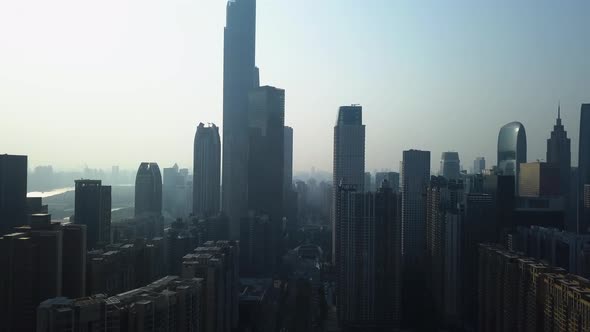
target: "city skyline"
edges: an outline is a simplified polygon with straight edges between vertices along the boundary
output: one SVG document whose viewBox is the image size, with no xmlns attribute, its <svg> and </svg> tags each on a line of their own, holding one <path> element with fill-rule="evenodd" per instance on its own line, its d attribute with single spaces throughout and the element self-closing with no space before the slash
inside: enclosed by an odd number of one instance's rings
<svg viewBox="0 0 590 332">
<path fill-rule="evenodd" d="M 583 25 L 588 3 L 552 4 L 547 1 L 524 3 L 507 7 L 458 1 L 454 5 L 432 4 L 427 8 L 374 0 L 360 3 L 327 1 L 320 4 L 310 1 L 287 3 L 259 0 L 257 8 L 257 62 L 262 83 L 280 86 L 287 91 L 286 124 L 294 128 L 294 170 L 331 169 L 331 142 L 329 130 L 319 130 L 332 126 L 338 105 L 357 103 L 364 105 L 367 130 L 367 170 L 385 169 L 397 170 L 403 149 L 415 148 L 432 151 L 435 156 L 445 151 L 459 151 L 465 170 L 477 155 L 494 161 L 496 128 L 510 121 L 521 121 L 527 129 L 530 160 L 545 159 L 545 146 L 561 99 L 563 124 L 572 140 L 572 166 L 577 165 L 579 108 L 586 98 L 584 88 L 589 86 L 590 68 Z M 223 33 L 225 2 L 209 0 L 192 3 L 140 4 L 134 1 L 102 3 L 98 9 L 89 4 L 72 5 L 66 0 L 47 5 L 38 3 L 38 12 L 25 9 L 26 3 L 9 4 L 0 16 L 2 30 L 20 32 L 0 37 L 6 47 L 0 58 L 4 75 L 0 80 L 0 108 L 9 113 L 1 132 L 14 140 L 0 139 L 5 153 L 29 155 L 29 166 L 53 164 L 58 170 L 89 167 L 106 168 L 116 164 L 130 170 L 142 160 L 153 160 L 162 165 L 191 165 L 191 139 L 199 122 L 221 123 Z M 458 123 L 448 120 L 449 114 L 458 119 L 477 117 L 458 134 L 451 134 Z M 152 135 L 127 135 L 128 129 L 139 125 Z M 106 153 L 103 144 L 119 146 Z M 111 23 L 106 27 L 98 23 L 107 19 Z M 316 75 L 310 84 L 309 73 Z M 354 13 L 358 20 L 348 20 Z M 109 137 L 102 135 L 108 127 Z"/>
</svg>

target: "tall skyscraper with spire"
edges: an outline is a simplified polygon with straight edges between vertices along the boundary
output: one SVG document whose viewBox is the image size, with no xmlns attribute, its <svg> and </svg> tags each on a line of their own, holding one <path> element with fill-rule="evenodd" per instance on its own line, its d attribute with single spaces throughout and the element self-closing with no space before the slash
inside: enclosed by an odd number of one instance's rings
<svg viewBox="0 0 590 332">
<path fill-rule="evenodd" d="M 558 107 L 558 113 L 555 125 L 550 137 L 547 141 L 547 151 L 546 158 L 547 162 L 559 165 L 560 169 L 560 177 L 561 193 L 567 193 L 569 188 L 569 182 L 571 167 L 571 155 L 570 140 L 567 136 L 567 131 L 565 131 L 561 118 L 560 105 Z"/>
<path fill-rule="evenodd" d="M 256 0 L 232 0 L 227 2 L 226 15 L 226 26 L 224 32 L 224 72 L 223 95 L 223 147 L 222 190 L 222 209 L 230 219 L 230 238 L 239 240 L 239 222 L 241 217 L 245 216 L 247 211 L 248 145 L 248 92 L 259 84 L 258 70 L 255 66 L 255 40 Z"/>
<path fill-rule="evenodd" d="M 561 120 L 560 104 L 558 107 L 558 111 L 556 123 L 550 137 L 547 141 L 547 153 L 546 158 L 547 162 L 559 167 L 559 178 L 560 194 L 565 197 L 566 205 L 566 229 L 569 231 L 575 231 L 575 206 L 570 208 L 569 201 L 571 174 L 571 155 L 570 140 L 568 137 Z"/>
</svg>

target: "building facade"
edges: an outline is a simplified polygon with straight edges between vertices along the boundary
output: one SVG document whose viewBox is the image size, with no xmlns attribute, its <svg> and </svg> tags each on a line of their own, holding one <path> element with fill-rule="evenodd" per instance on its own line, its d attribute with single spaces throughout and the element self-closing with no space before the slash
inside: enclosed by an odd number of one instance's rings
<svg viewBox="0 0 590 332">
<path fill-rule="evenodd" d="M 399 196 L 392 191 L 385 180 L 382 186 L 377 192 L 368 193 L 340 190 L 338 215 L 340 227 L 340 254 L 337 258 L 337 267 L 339 296 L 338 305 L 339 320 L 346 331 L 362 331 L 373 328 L 384 330 L 398 328 L 401 321 L 401 220 Z"/>
<path fill-rule="evenodd" d="M 75 180 L 75 206 L 74 223 L 86 226 L 86 243 L 88 250 L 101 247 L 111 242 L 111 186 L 103 186 L 101 180 Z"/>
<path fill-rule="evenodd" d="M 35 313 L 37 305 L 46 299 L 60 296 L 65 292 L 74 294 L 84 291 L 79 288 L 83 283 L 85 267 L 80 259 L 86 252 L 84 232 L 71 232 L 58 222 L 51 222 L 51 216 L 46 214 L 31 215 L 31 221 L 30 225 L 15 228 L 14 232 L 0 236 L 0 265 L 3 271 L 0 275 L 0 331 L 35 331 L 36 317 Z"/>
<path fill-rule="evenodd" d="M 439 175 L 440 175 L 448 179 L 452 179 L 456 180 L 459 179 L 461 171 L 460 164 L 459 154 L 456 152 L 443 152 L 441 156 L 440 167 Z"/>
<path fill-rule="evenodd" d="M 268 241 L 271 256 L 278 257 L 280 251 L 280 247 L 283 230 L 284 205 L 284 127 L 285 91 L 274 87 L 264 86 L 251 91 L 249 95 L 248 121 L 249 129 L 248 178 L 248 213 L 252 212 L 269 217 L 271 229 L 270 237 L 265 239 L 259 238 L 254 241 Z"/>
<path fill-rule="evenodd" d="M 423 258 L 426 250 L 426 190 L 430 176 L 430 151 L 411 150 L 403 151 L 403 156 L 401 174 L 402 218 L 402 252 L 405 261 L 413 261 Z"/>
<path fill-rule="evenodd" d="M 27 181 L 27 156 L 23 156 L 7 155 L 0 155 L 0 232 L 7 232 L 13 227 L 23 225 L 27 223 L 26 209 Z"/>
<path fill-rule="evenodd" d="M 519 189 L 519 196 L 524 197 L 556 197 L 562 194 L 560 185 L 561 185 L 560 176 L 561 172 L 558 164 L 539 162 L 532 163 L 524 163 L 520 164 Z"/>
<path fill-rule="evenodd" d="M 527 145 L 525 127 L 519 122 L 512 122 L 503 126 L 500 130 L 498 138 L 497 153 L 497 163 L 498 171 L 503 175 L 514 176 L 515 186 L 515 193 L 518 193 L 518 185 L 520 170 L 520 163 L 527 163 Z"/>
<path fill-rule="evenodd" d="M 213 124 L 207 128 L 203 123 L 200 123 L 197 129 L 194 142 L 193 183 L 193 214 L 197 216 L 210 216 L 218 213 L 220 208 L 221 145 L 218 127 Z"/>
<path fill-rule="evenodd" d="M 140 164 L 137 172 L 135 184 L 135 216 L 162 216 L 162 176 L 158 164 L 153 162 L 144 162 Z"/>
<path fill-rule="evenodd" d="M 333 185 L 335 189 L 332 204 L 332 251 L 333 263 L 338 255 L 339 242 L 339 228 L 338 221 L 335 217 L 339 197 L 337 188 L 340 186 L 345 186 L 361 192 L 364 190 L 365 164 L 365 126 L 362 122 L 362 107 L 358 105 L 340 107 L 336 124 L 334 128 L 333 173 Z"/>
<path fill-rule="evenodd" d="M 256 0 L 236 0 L 227 2 L 226 15 L 226 26 L 224 30 L 224 65 L 223 98 L 223 126 L 222 209 L 230 219 L 230 235 L 232 239 L 239 239 L 239 228 L 240 218 L 247 213 L 248 145 L 248 92 L 259 85 L 258 71 L 255 65 Z"/>
</svg>

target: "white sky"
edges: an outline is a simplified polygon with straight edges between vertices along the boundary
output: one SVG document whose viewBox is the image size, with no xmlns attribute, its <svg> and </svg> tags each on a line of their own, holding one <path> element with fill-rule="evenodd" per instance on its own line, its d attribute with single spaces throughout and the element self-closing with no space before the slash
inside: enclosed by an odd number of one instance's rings
<svg viewBox="0 0 590 332">
<path fill-rule="evenodd" d="M 286 89 L 286 123 L 295 129 L 294 169 L 331 169 L 333 128 L 338 106 L 356 103 L 364 105 L 364 121 L 367 126 L 367 170 L 398 168 L 402 150 L 412 148 L 431 149 L 434 170 L 442 151 L 457 150 L 466 169 L 477 155 L 485 156 L 489 165 L 494 164 L 497 133 L 502 124 L 515 120 L 523 122 L 527 131 L 530 160 L 545 158 L 546 140 L 553 125 L 558 100 L 562 101 L 562 116 L 572 142 L 572 154 L 576 165 L 579 109 L 582 102 L 590 102 L 590 30 L 587 19 L 590 9 L 589 2 L 501 1 L 485 4 L 463 1 L 413 3 L 388 0 L 258 0 L 257 62 L 263 83 Z M 52 0 L 0 1 L 0 153 L 28 154 L 30 166 L 51 164 L 64 170 L 83 167 L 108 168 L 112 165 L 135 169 L 141 161 L 156 161 L 164 168 L 176 163 L 191 168 L 194 131 L 199 122 L 214 122 L 221 127 L 223 30 L 225 23 L 225 0 Z"/>
</svg>

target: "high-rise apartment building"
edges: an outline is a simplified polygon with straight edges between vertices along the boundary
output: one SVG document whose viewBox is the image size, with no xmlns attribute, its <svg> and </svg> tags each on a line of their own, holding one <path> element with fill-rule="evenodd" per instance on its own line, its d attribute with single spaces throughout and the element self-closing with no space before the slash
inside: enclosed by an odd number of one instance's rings
<svg viewBox="0 0 590 332">
<path fill-rule="evenodd" d="M 426 229 L 427 267 L 429 278 L 427 286 L 431 292 L 437 314 L 447 324 L 456 324 L 460 311 L 460 279 L 461 239 L 461 205 L 463 201 L 464 187 L 461 180 L 450 180 L 442 176 L 432 176 L 427 191 Z"/>
<path fill-rule="evenodd" d="M 337 215 L 340 228 L 340 247 L 336 265 L 337 267 L 339 296 L 338 305 L 339 319 L 345 329 L 362 331 L 368 328 L 387 330 L 399 327 L 401 319 L 401 221 L 399 196 L 392 191 L 385 180 L 377 192 L 362 192 L 348 191 L 341 186 Z"/>
<path fill-rule="evenodd" d="M 460 167 L 460 163 L 459 154 L 456 152 L 443 152 L 441 156 L 440 167 L 439 175 L 440 175 L 448 179 L 452 179 L 454 180 L 459 179 L 461 170 Z"/>
<path fill-rule="evenodd" d="M 269 241 L 271 253 L 274 257 L 279 254 L 278 250 L 283 229 L 284 205 L 284 129 L 285 91 L 274 87 L 264 86 L 251 91 L 249 95 L 248 123 L 249 127 L 248 178 L 248 212 L 252 211 L 256 214 L 265 214 L 270 218 L 271 234 L 270 238 L 264 239 L 254 239 L 258 241 Z"/>
<path fill-rule="evenodd" d="M 86 257 L 87 243 L 86 225 L 80 224 L 66 223 L 62 225 L 62 248 L 63 256 L 62 263 L 66 270 L 63 271 L 63 285 L 61 295 L 70 298 L 77 298 L 86 296 Z"/>
<path fill-rule="evenodd" d="M 334 263 L 339 254 L 337 251 L 340 246 L 338 242 L 340 237 L 338 220 L 335 216 L 339 198 L 338 191 L 338 186 L 345 186 L 360 192 L 364 190 L 365 164 L 365 126 L 362 122 L 362 108 L 360 105 L 340 106 L 334 132 L 333 169 L 333 181 L 334 191 L 332 205 L 332 243 L 332 258 Z"/>
<path fill-rule="evenodd" d="M 135 217 L 146 216 L 155 216 L 157 217 L 162 215 L 162 178 L 160 170 L 157 163 L 142 162 L 139 167 L 137 172 L 135 184 Z"/>
<path fill-rule="evenodd" d="M 37 324 L 37 331 L 126 331 L 133 332 L 156 331 L 206 331 L 202 325 L 203 315 L 202 307 L 205 300 L 203 290 L 203 280 L 197 278 L 183 279 L 176 276 L 167 276 L 148 285 L 124 293 L 109 297 L 102 294 L 73 299 L 62 297 L 51 298 L 40 304 L 36 312 Z"/>
<path fill-rule="evenodd" d="M 520 172 L 520 163 L 527 163 L 527 145 L 525 127 L 519 122 L 512 122 L 503 126 L 500 130 L 498 138 L 497 153 L 497 164 L 498 170 L 502 175 L 509 176 L 514 176 L 515 186 L 515 193 L 518 194 L 518 180 Z"/>
<path fill-rule="evenodd" d="M 402 252 L 405 261 L 412 261 L 423 257 L 426 249 L 426 190 L 430 176 L 430 151 L 408 150 L 403 152 L 401 175 L 402 215 Z"/>
<path fill-rule="evenodd" d="M 586 279 L 573 274 L 569 274 L 563 269 L 551 266 L 543 262 L 503 248 L 496 245 L 480 244 L 479 249 L 478 316 L 478 331 L 585 331 L 590 330 L 590 322 L 587 318 L 590 314 L 590 282 Z"/>
<path fill-rule="evenodd" d="M 210 216 L 218 213 L 220 208 L 221 145 L 218 127 L 213 124 L 207 127 L 201 122 L 197 129 L 194 142 L 193 195 L 193 213 L 197 216 Z"/>
<path fill-rule="evenodd" d="M 210 332 L 223 331 L 230 331 L 237 326 L 238 316 L 238 285 L 239 281 L 238 272 L 239 268 L 238 245 L 235 241 L 211 241 L 195 249 L 193 253 L 185 255 L 183 259 L 183 270 L 182 274 L 184 278 L 203 278 L 204 294 L 205 300 L 203 304 L 204 317 L 203 321 L 204 331 Z"/>
<path fill-rule="evenodd" d="M 0 237 L 0 265 L 2 269 L 0 276 L 0 331 L 34 331 L 36 320 L 36 307 L 44 300 L 62 295 L 64 292 L 73 293 L 81 291 L 78 287 L 84 283 L 82 271 L 86 268 L 79 259 L 85 254 L 84 237 L 84 232 L 73 231 L 59 222 L 51 222 L 51 216 L 46 214 L 31 215 L 31 225 L 14 228 L 14 232 Z"/>
<path fill-rule="evenodd" d="M 75 208 L 74 223 L 79 224 L 86 225 L 86 245 L 89 250 L 103 246 L 110 243 L 111 237 L 111 186 L 103 186 L 101 180 L 75 180 Z"/>
<path fill-rule="evenodd" d="M 23 156 L 7 155 L 0 155 L 0 233 L 8 232 L 12 227 L 24 225 L 27 221 L 27 204 L 26 200 L 27 190 L 27 156 Z"/>
<path fill-rule="evenodd" d="M 233 0 L 227 2 L 226 15 L 226 26 L 224 32 L 224 70 L 223 93 L 223 140 L 222 195 L 222 210 L 230 217 L 230 237 L 235 240 L 239 239 L 240 232 L 239 228 L 240 218 L 246 215 L 248 199 L 248 95 L 251 90 L 259 85 L 258 71 L 255 65 L 255 50 L 256 0 Z"/>
</svg>

